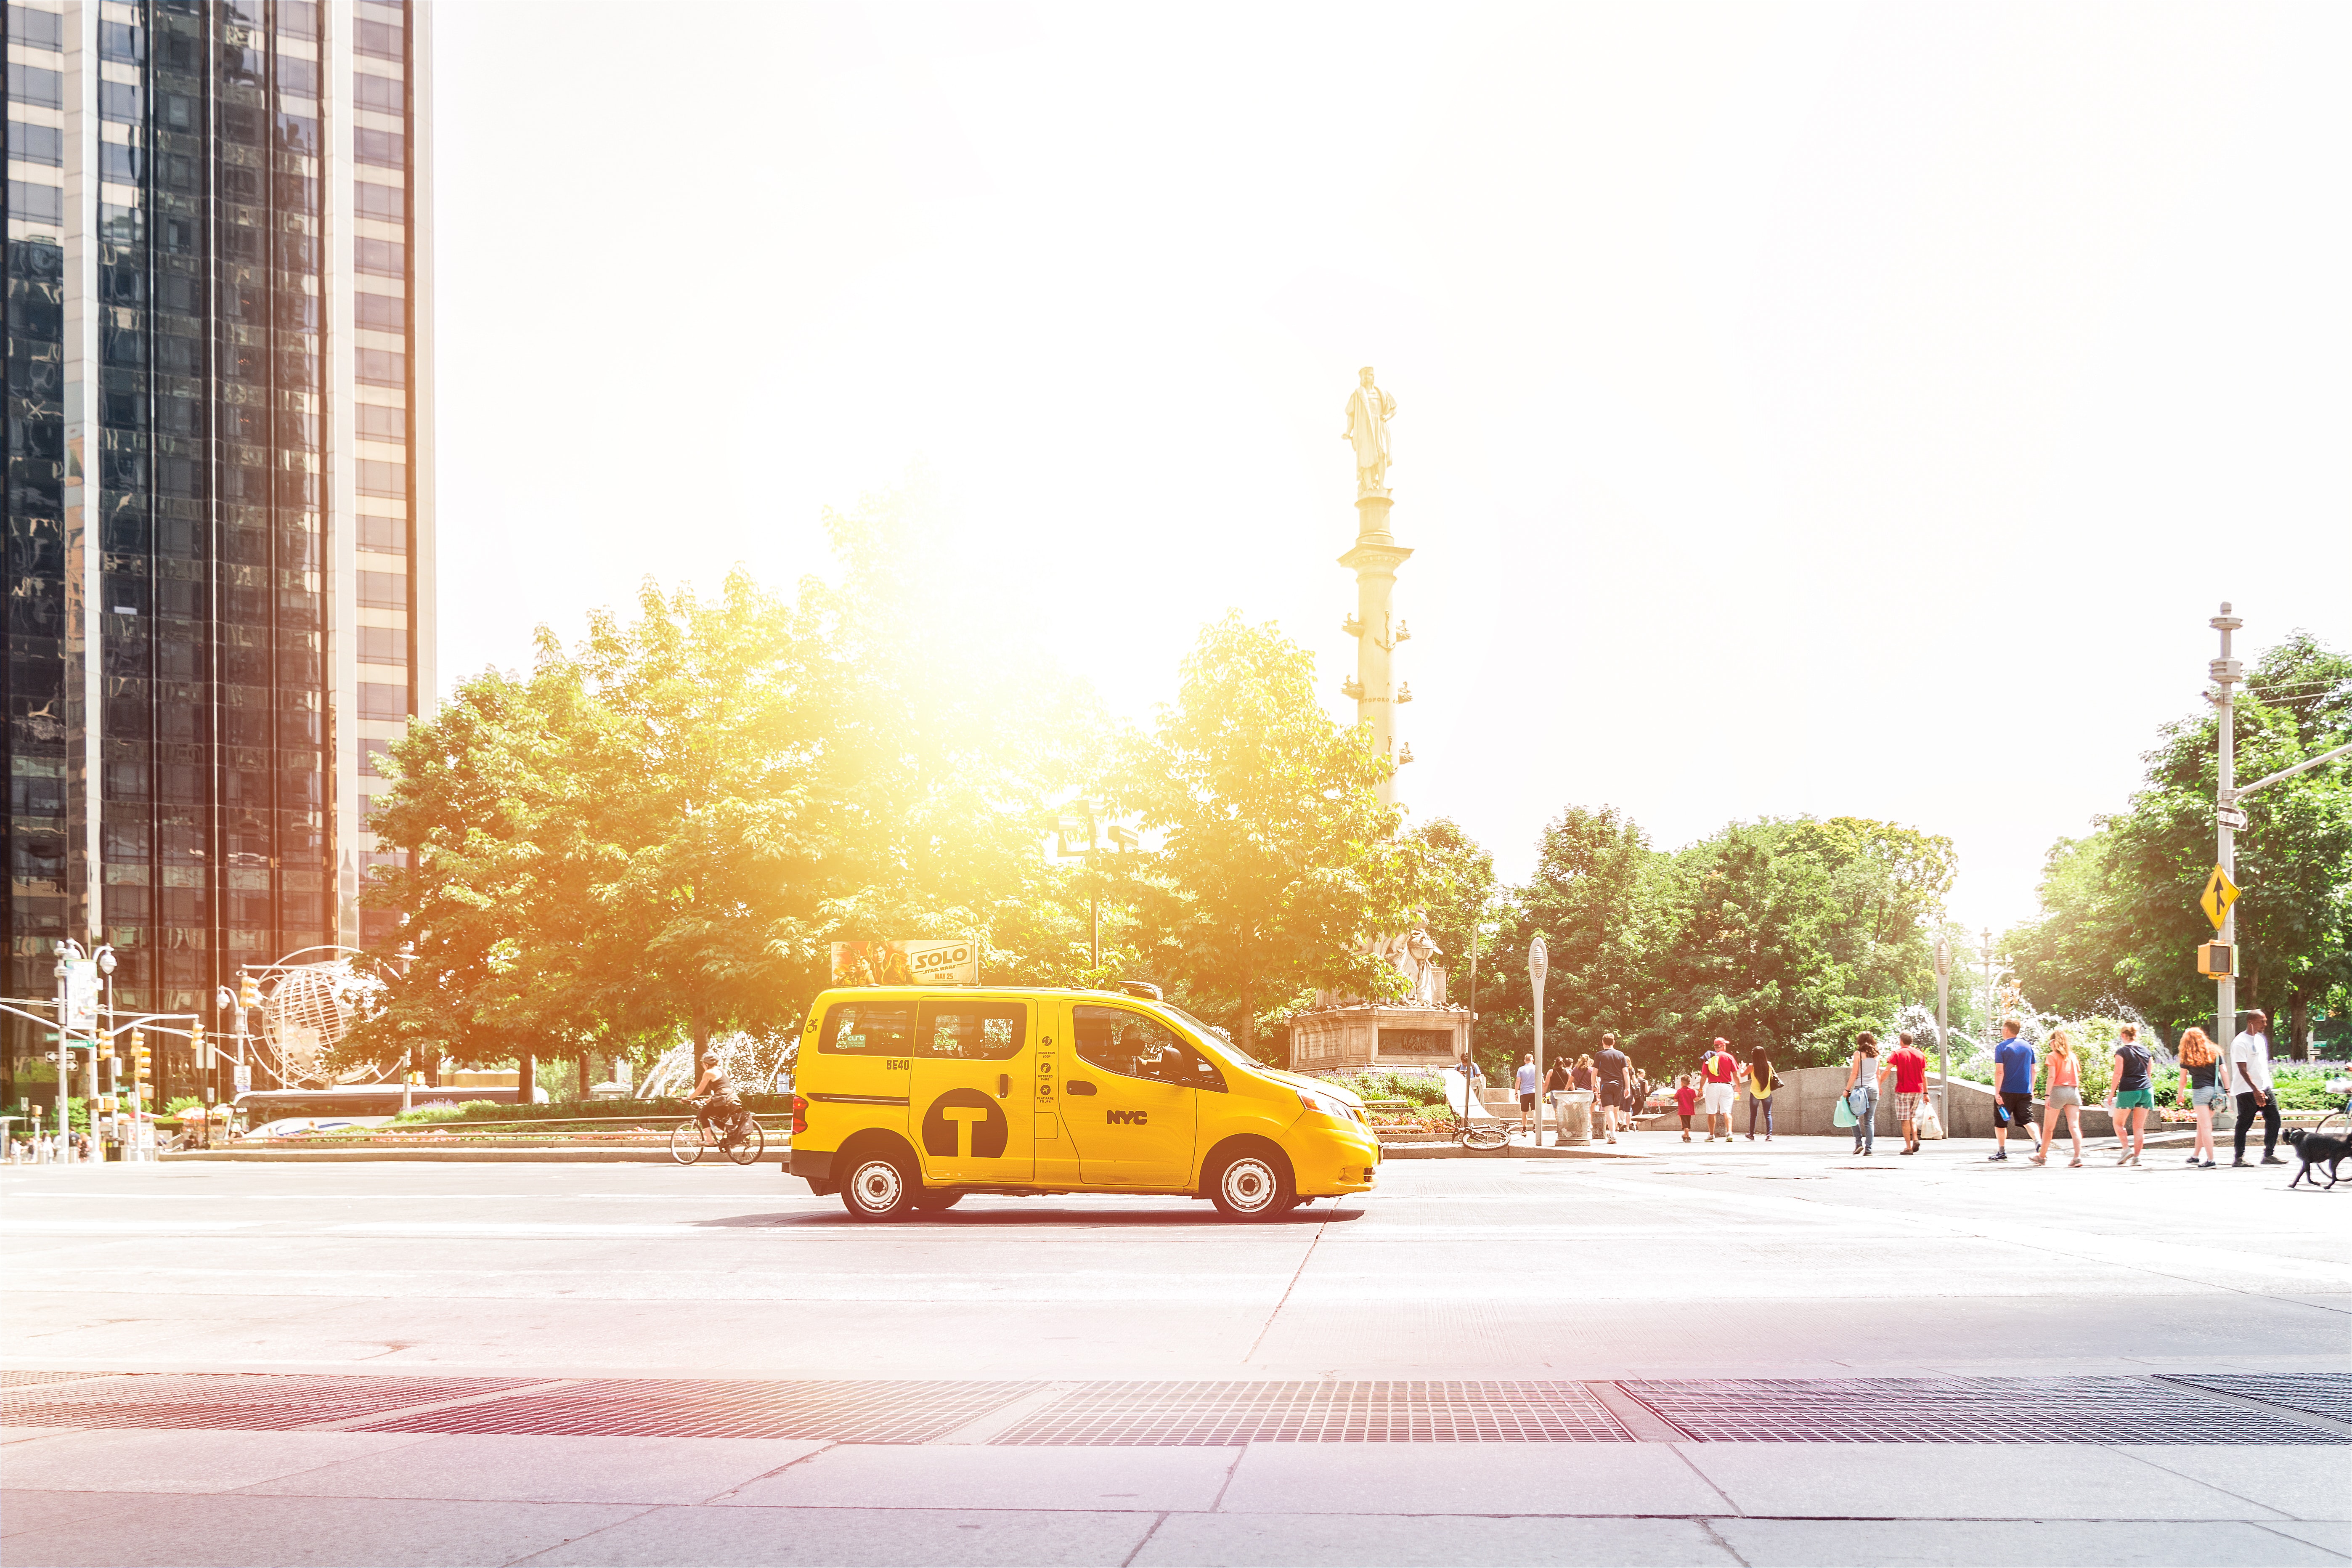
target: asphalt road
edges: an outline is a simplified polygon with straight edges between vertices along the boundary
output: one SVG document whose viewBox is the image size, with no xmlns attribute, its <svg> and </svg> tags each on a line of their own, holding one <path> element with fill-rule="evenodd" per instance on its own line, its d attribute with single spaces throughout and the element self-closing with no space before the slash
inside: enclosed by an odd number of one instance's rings
<svg viewBox="0 0 2352 1568">
<path fill-rule="evenodd" d="M 875 1377 L 1450 1378 L 1782 1374 L 1840 1369 L 2093 1372 L 2173 1365 L 2343 1371 L 2352 1338 L 2352 1181 L 2330 1194 L 2287 1190 L 2288 1168 L 2191 1171 L 2168 1152 L 2132 1171 L 2096 1150 L 2085 1170 L 1986 1165 L 1979 1142 L 1857 1162 L 1838 1140 L 1682 1146 L 1671 1134 L 1639 1134 L 1639 1162 L 1391 1162 L 1376 1193 L 1256 1226 L 1222 1223 L 1205 1204 L 1161 1198 L 973 1198 L 940 1218 L 863 1227 L 774 1166 L 197 1163 L 0 1170 L 1 1311 L 16 1368 L 705 1373 Z"/>
</svg>

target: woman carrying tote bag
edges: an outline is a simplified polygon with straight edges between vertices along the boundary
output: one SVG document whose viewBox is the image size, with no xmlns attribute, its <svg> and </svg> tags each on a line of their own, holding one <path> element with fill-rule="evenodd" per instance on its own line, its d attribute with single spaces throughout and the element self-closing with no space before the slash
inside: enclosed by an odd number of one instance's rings
<svg viewBox="0 0 2352 1568">
<path fill-rule="evenodd" d="M 1853 1120 L 1855 1140 L 1853 1153 L 1860 1155 L 1874 1154 L 1874 1119 L 1880 1079 L 1887 1069 L 1878 1055 L 1876 1036 L 1866 1031 L 1858 1036 L 1856 1050 L 1851 1061 L 1843 1100 Z"/>
</svg>

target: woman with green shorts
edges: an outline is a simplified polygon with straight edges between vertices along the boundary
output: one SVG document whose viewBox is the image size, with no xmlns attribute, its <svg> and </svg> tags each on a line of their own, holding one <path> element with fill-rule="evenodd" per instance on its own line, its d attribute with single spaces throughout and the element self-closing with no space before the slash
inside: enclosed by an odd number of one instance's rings
<svg viewBox="0 0 2352 1568">
<path fill-rule="evenodd" d="M 2117 1136 L 2123 1148 L 2116 1163 L 2137 1166 L 2143 1151 L 2147 1119 L 2154 1106 L 2152 1077 L 2153 1053 L 2137 1042 L 2136 1025 L 2124 1024 L 2111 1063 L 2115 1090 L 2115 1116 L 2118 1119 Z M 2128 1135 L 2123 1123 L 2128 1121 Z"/>
</svg>

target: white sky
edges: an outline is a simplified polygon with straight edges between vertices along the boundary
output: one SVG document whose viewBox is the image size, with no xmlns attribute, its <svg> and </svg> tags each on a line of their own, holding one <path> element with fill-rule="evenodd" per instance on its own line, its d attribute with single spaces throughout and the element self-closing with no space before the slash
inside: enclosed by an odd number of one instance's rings
<svg viewBox="0 0 2352 1568">
<path fill-rule="evenodd" d="M 1199 625 L 1234 605 L 1310 645 L 1342 717 L 1354 510 L 1340 409 L 1362 363 L 1396 399 L 1393 526 L 1404 543 L 1406 800 L 1464 823 L 1521 878 L 1543 822 L 1569 803 L 1621 805 L 1667 847 L 1757 814 L 1861 814 L 1952 835 L 1963 856 L 1955 914 L 1998 926 L 2028 914 L 2042 851 L 2126 798 L 2158 726 L 2196 705 L 2217 600 L 2233 599 L 2257 647 L 2297 625 L 2352 644 L 2351 278 L 2352 8 L 2339 5 L 1118 5 L 544 4 L 456 0 L 437 5 L 441 653 L 445 681 L 524 661 L 536 623 L 576 637 L 590 606 L 625 604 L 645 574 L 713 584 L 737 561 L 776 586 L 828 566 L 818 514 L 924 470 L 963 546 L 911 569 L 955 574 L 1137 718 L 1165 699 Z"/>
</svg>

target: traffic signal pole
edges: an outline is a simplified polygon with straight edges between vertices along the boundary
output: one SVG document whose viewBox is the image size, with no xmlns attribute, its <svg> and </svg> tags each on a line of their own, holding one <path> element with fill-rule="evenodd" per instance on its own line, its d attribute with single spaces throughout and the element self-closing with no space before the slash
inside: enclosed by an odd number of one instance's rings
<svg viewBox="0 0 2352 1568">
<path fill-rule="evenodd" d="M 2234 687 L 2241 673 L 2242 664 L 2231 657 L 2231 635 L 2243 622 L 2231 613 L 2232 605 L 2223 601 L 2220 614 L 2208 622 L 2221 635 L 2220 655 L 2208 668 L 2218 689 L 2214 700 L 2220 716 L 2216 810 L 2217 861 L 2224 876 L 2235 883 L 2234 826 L 2238 818 L 2234 785 Z M 2236 950 L 2234 901 L 2225 908 L 2219 940 L 2230 951 L 2229 973 L 2216 977 L 2218 1034 L 2214 1037 L 2226 1064 L 2229 1043 L 2236 1037 Z"/>
</svg>

